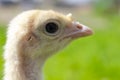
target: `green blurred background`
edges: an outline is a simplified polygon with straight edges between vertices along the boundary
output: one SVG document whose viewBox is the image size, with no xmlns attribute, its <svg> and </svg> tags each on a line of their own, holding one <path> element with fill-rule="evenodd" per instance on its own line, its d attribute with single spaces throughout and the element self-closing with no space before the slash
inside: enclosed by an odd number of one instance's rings
<svg viewBox="0 0 120 80">
<path fill-rule="evenodd" d="M 68 46 L 57 54 L 48 59 L 46 63 L 44 68 L 45 80 L 120 80 L 120 0 L 43 0 L 33 0 L 28 0 L 28 2 L 27 2 L 23 0 L 22 1 L 16 0 L 12 0 L 4 1 L 6 0 L 1 0 L 0 3 L 0 80 L 2 80 L 3 75 L 3 71 L 4 65 L 3 67 L 4 62 L 3 57 L 3 47 L 5 43 L 6 37 L 6 30 L 8 26 L 9 21 L 20 12 L 31 9 L 52 9 L 63 13 L 66 14 L 70 12 L 72 13 L 74 18 L 84 24 L 90 27 L 94 30 L 94 35 L 76 40 L 74 41 Z"/>
</svg>

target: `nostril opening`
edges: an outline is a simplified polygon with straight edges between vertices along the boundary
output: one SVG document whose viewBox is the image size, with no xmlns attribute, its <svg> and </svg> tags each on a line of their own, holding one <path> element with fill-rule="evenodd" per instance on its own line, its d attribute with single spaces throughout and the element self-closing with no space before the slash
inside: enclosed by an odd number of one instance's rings
<svg viewBox="0 0 120 80">
<path fill-rule="evenodd" d="M 79 29 L 80 29 L 84 28 L 80 25 L 75 26 Z"/>
</svg>

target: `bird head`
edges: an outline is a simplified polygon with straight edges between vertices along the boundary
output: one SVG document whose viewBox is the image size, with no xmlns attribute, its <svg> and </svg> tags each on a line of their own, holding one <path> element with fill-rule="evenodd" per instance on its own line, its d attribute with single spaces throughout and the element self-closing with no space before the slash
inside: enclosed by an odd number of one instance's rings
<svg viewBox="0 0 120 80">
<path fill-rule="evenodd" d="M 20 48 L 18 49 L 23 49 L 19 51 L 24 51 L 30 55 L 33 56 L 50 55 L 54 53 L 55 53 L 63 48 L 67 45 L 72 41 L 79 38 L 87 36 L 92 34 L 92 30 L 84 25 L 79 23 L 79 22 L 72 19 L 72 14 L 64 15 L 60 13 L 51 10 L 47 11 L 37 10 L 33 10 L 31 11 L 23 12 L 23 13 L 19 15 L 14 19 L 12 21 L 10 25 L 10 28 L 14 27 L 13 28 L 13 30 L 11 29 L 12 34 L 16 35 L 16 39 L 19 43 Z"/>
</svg>

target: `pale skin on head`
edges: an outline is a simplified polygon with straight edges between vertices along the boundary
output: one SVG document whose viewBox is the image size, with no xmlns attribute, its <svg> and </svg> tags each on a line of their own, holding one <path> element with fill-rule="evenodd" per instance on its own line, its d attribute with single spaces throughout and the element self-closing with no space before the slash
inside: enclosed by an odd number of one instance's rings
<svg viewBox="0 0 120 80">
<path fill-rule="evenodd" d="M 4 80 L 43 80 L 42 76 L 42 68 L 46 59 L 50 56 L 54 54 L 65 47 L 66 46 L 72 41 L 75 39 L 82 37 L 87 36 L 92 34 L 92 30 L 89 28 L 72 19 L 72 14 L 64 15 L 60 13 L 50 10 L 46 11 L 42 10 L 30 10 L 32 11 L 27 11 L 22 13 L 13 19 L 10 23 L 7 34 L 7 39 L 5 47 L 4 57 L 5 61 Z"/>
</svg>

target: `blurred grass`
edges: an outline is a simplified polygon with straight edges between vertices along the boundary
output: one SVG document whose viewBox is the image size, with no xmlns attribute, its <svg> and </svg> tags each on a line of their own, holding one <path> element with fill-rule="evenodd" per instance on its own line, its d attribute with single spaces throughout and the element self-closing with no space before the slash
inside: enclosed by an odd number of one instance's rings
<svg viewBox="0 0 120 80">
<path fill-rule="evenodd" d="M 94 26 L 97 26 L 93 28 L 94 30 L 94 35 L 89 37 L 79 39 L 75 41 L 74 41 L 67 47 L 56 55 L 49 59 L 45 65 L 44 72 L 45 70 L 46 77 L 45 75 L 46 80 L 120 80 L 120 50 L 119 52 L 120 46 L 120 25 L 119 20 L 120 22 L 120 17 L 116 16 L 112 17 L 107 18 L 109 19 L 105 19 L 107 21 L 103 27 L 102 25 L 102 29 L 96 27 L 99 26 L 99 21 L 94 23 Z M 3 73 L 3 61 L 2 56 L 3 50 L 2 48 L 5 41 L 5 32 L 6 28 L 1 26 L 0 29 L 0 80 Z M 102 17 L 100 18 L 103 18 L 104 21 L 104 18 Z M 88 24 L 89 26 L 89 21 Z"/>
<path fill-rule="evenodd" d="M 6 30 L 5 32 L 6 28 L 6 27 L 3 26 L 5 25 L 0 25 L 0 80 L 2 80 L 3 74 L 3 61 L 4 63 L 3 58 L 3 46 L 5 42 L 5 34 Z"/>
</svg>

